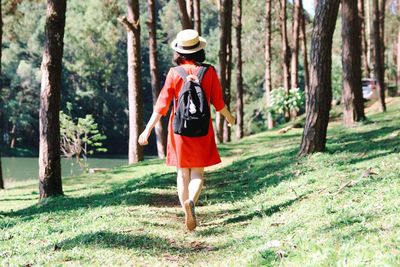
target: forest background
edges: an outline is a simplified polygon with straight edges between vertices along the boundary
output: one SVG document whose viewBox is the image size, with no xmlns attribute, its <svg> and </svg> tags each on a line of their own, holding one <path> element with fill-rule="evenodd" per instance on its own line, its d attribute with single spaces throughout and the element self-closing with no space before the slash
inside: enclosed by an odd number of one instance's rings
<svg viewBox="0 0 400 267">
<path fill-rule="evenodd" d="M 87 114 L 92 114 L 100 130 L 108 138 L 102 142 L 110 155 L 127 155 L 129 138 L 127 74 L 127 46 L 126 31 L 116 19 L 126 13 L 126 1 L 96 0 L 86 1 L 68 1 L 65 30 L 62 78 L 61 109 L 73 118 L 83 117 Z M 1 87 L 1 101 L 4 105 L 0 120 L 1 132 L 0 144 L 2 153 L 6 155 L 37 155 L 39 143 L 39 101 L 41 72 L 40 68 L 43 50 L 46 1 L 10 1 L 2 1 L 3 17 L 3 44 Z M 243 83 L 244 89 L 244 134 L 249 135 L 266 130 L 267 108 L 265 104 L 264 76 L 265 70 L 264 54 L 265 10 L 263 1 L 243 1 L 242 30 Z M 157 46 L 160 80 L 163 81 L 172 63 L 172 51 L 169 45 L 182 28 L 179 20 L 177 2 L 173 0 L 158 0 L 156 4 L 157 34 Z M 397 1 L 389 1 L 385 19 L 385 81 L 389 88 L 396 84 L 396 43 L 398 27 Z M 208 41 L 206 52 L 208 62 L 218 68 L 219 37 L 218 16 L 218 1 L 204 0 L 201 4 L 201 22 L 202 34 Z M 149 65 L 148 32 L 146 21 L 148 17 L 146 2 L 141 0 L 140 7 L 142 69 L 141 74 L 143 94 L 144 121 L 148 120 L 153 108 Z M 282 87 L 283 79 L 281 51 L 281 37 L 278 5 L 272 5 L 272 89 Z M 336 102 L 340 102 L 342 92 L 341 37 L 341 19 L 338 15 L 333 41 L 332 62 L 332 77 L 333 97 Z M 299 82 L 300 90 L 304 90 L 304 74 L 303 61 L 299 58 Z M 306 26 L 307 40 L 310 43 L 312 27 L 312 14 L 307 14 Z M 146 149 L 145 154 L 157 155 L 154 135 Z M 292 31 L 292 5 L 288 3 L 288 32 Z M 236 80 L 232 79 L 231 90 L 232 94 L 231 109 L 234 111 Z M 276 113 L 277 122 L 283 122 L 283 117 Z M 233 58 L 232 73 L 235 73 L 235 58 Z M 232 29 L 232 40 L 235 40 L 235 31 Z M 288 33 L 289 42 L 293 41 Z"/>
</svg>

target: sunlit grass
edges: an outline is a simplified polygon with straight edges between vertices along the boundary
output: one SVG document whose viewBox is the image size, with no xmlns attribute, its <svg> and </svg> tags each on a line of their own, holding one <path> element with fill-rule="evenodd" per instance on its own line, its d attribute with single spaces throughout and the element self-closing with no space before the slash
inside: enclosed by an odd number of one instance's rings
<svg viewBox="0 0 400 267">
<path fill-rule="evenodd" d="M 297 155 L 302 129 L 293 129 L 284 134 L 273 131 L 248 137 L 239 142 L 219 146 L 224 161 L 219 167 L 210 169 L 206 175 L 206 185 L 197 208 L 200 225 L 195 232 L 189 233 L 184 230 L 183 217 L 175 191 L 175 170 L 159 160 L 150 160 L 134 166 L 125 166 L 103 173 L 64 179 L 65 197 L 49 199 L 38 204 L 36 183 L 15 184 L 0 193 L 0 266 L 39 265 L 68 265 L 113 266 L 117 265 L 150 266 L 156 265 L 237 266 L 281 265 L 286 266 L 400 266 L 400 179 L 400 99 L 395 99 L 389 104 L 387 113 L 368 113 L 369 121 L 344 129 L 339 121 L 329 124 L 327 152 L 299 159 Z"/>
</svg>

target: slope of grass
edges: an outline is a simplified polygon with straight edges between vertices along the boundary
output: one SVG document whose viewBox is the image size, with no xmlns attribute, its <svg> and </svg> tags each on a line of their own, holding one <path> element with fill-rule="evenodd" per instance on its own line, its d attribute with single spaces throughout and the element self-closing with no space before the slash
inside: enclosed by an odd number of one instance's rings
<svg viewBox="0 0 400 267">
<path fill-rule="evenodd" d="M 239 142 L 220 146 L 223 162 L 220 166 L 212 168 L 206 173 L 206 185 L 197 208 L 200 225 L 195 232 L 185 232 L 175 188 L 175 170 L 164 165 L 162 160 L 150 160 L 137 165 L 117 168 L 106 173 L 64 179 L 65 197 L 54 198 L 37 203 L 37 184 L 18 184 L 0 193 L 0 266 L 32 265 L 135 266 L 222 266 L 276 266 L 400 266 L 400 153 L 400 99 L 394 99 L 385 113 L 368 113 L 369 120 L 347 129 L 338 122 L 330 123 L 327 151 L 300 159 L 296 157 L 301 136 L 301 129 L 293 129 L 283 135 L 274 131 L 251 136 Z"/>
</svg>

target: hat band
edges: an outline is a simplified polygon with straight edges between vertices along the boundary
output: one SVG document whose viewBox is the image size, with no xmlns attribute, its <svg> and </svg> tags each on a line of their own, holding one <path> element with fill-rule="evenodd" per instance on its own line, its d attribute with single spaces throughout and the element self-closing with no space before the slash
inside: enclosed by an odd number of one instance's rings
<svg viewBox="0 0 400 267">
<path fill-rule="evenodd" d="M 188 50 L 196 48 L 200 46 L 200 41 L 194 45 L 190 46 L 182 46 L 178 44 L 176 44 L 176 47 L 180 48 L 178 49 Z"/>
</svg>

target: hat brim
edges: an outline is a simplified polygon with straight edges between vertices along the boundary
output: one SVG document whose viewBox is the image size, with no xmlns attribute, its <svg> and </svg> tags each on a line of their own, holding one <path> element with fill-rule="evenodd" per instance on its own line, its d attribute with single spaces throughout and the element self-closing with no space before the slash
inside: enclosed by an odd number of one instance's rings
<svg viewBox="0 0 400 267">
<path fill-rule="evenodd" d="M 202 37 L 199 37 L 199 40 L 200 44 L 196 48 L 190 49 L 183 49 L 179 47 L 178 48 L 178 43 L 176 38 L 171 44 L 171 48 L 177 52 L 183 54 L 191 54 L 199 51 L 205 48 L 207 44 L 206 40 Z"/>
</svg>

